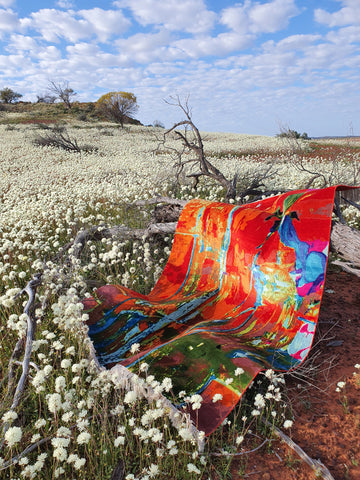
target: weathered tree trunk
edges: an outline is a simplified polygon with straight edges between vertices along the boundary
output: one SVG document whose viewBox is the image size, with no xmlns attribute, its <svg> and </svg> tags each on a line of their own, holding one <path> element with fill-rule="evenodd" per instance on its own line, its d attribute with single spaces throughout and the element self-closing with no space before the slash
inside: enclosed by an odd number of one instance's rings
<svg viewBox="0 0 360 480">
<path fill-rule="evenodd" d="M 343 269 L 360 277 L 360 232 L 346 225 L 337 222 L 333 224 L 331 232 L 330 245 L 331 250 L 340 255 L 345 261 L 335 260 L 333 263 L 340 266 Z"/>
</svg>

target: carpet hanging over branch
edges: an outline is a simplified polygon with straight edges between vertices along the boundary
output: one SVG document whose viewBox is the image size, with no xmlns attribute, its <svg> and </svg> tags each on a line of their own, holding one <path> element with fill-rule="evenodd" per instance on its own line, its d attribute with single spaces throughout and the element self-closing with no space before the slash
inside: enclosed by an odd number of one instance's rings
<svg viewBox="0 0 360 480">
<path fill-rule="evenodd" d="M 346 187 L 330 187 L 325 189 L 293 191 L 242 206 L 193 199 L 184 208 L 179 219 L 169 260 L 159 280 L 149 295 L 142 295 L 120 285 L 105 285 L 84 301 L 85 310 L 89 313 L 89 335 L 93 342 L 100 363 L 108 368 L 118 363 L 136 372 L 141 362 L 149 364 L 148 371 L 160 381 L 169 376 L 172 380 L 174 395 L 185 390 L 187 395 L 200 394 L 202 398 L 201 407 L 195 411 L 187 407 L 198 429 L 210 434 L 226 417 L 235 406 L 253 379 L 259 372 L 270 368 L 285 371 L 296 368 L 307 356 L 313 341 L 324 285 L 335 191 Z M 139 344 L 138 351 L 134 352 L 133 344 Z"/>
</svg>

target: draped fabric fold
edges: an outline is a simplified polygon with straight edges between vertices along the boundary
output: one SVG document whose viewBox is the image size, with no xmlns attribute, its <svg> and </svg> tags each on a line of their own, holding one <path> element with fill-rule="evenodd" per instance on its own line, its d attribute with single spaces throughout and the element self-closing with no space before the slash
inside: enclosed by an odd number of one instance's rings
<svg viewBox="0 0 360 480">
<path fill-rule="evenodd" d="M 269 368 L 286 371 L 297 367 L 307 356 L 313 341 L 325 279 L 335 190 L 347 187 L 330 187 L 326 189 L 293 191 L 242 206 L 193 199 L 184 208 L 179 219 L 169 259 L 160 278 L 149 295 L 142 295 L 119 285 L 105 285 L 84 301 L 85 311 L 89 312 L 89 334 L 101 364 L 109 368 L 118 362 L 136 372 L 141 362 L 149 364 L 149 372 L 159 381 L 166 377 L 171 377 L 175 396 L 182 390 L 189 395 L 199 393 L 203 399 L 200 410 L 190 412 L 199 429 L 208 435 L 223 421 L 236 404 L 255 376 L 261 371 Z M 135 354 L 131 353 L 131 345 L 140 343 L 140 350 Z"/>
</svg>

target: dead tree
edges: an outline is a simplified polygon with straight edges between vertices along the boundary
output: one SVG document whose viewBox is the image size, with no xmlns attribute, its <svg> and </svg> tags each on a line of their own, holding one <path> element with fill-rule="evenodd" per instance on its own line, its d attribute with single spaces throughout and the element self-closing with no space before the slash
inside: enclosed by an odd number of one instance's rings
<svg viewBox="0 0 360 480">
<path fill-rule="evenodd" d="M 47 147 L 49 146 L 63 149 L 67 151 L 72 152 L 81 153 L 82 151 L 89 152 L 96 151 L 97 147 L 89 145 L 85 145 L 79 146 L 76 139 L 71 137 L 65 127 L 56 124 L 53 128 L 46 128 L 46 133 L 42 135 L 38 135 L 34 138 L 33 142 L 36 146 Z"/>
<path fill-rule="evenodd" d="M 170 150 L 175 159 L 176 177 L 178 184 L 181 175 L 185 174 L 189 178 L 194 178 L 195 181 L 194 186 L 195 190 L 201 176 L 209 177 L 222 185 L 226 190 L 226 200 L 234 199 L 236 195 L 237 174 L 230 180 L 225 177 L 222 172 L 215 167 L 206 157 L 202 138 L 198 129 L 192 119 L 192 114 L 188 102 L 188 96 L 183 103 L 179 96 L 171 97 L 171 101 L 166 101 L 167 104 L 179 107 L 185 115 L 186 119 L 179 122 L 169 129 L 164 132 L 163 137 L 158 146 L 157 152 L 166 151 Z M 173 132 L 175 134 L 175 138 L 181 142 L 181 148 L 176 148 L 170 147 L 166 141 Z M 191 173 L 184 172 L 187 166 Z M 180 127 L 184 127 L 183 131 L 177 130 Z"/>
<path fill-rule="evenodd" d="M 264 192 L 261 188 L 265 186 L 264 180 L 276 175 L 277 171 L 273 170 L 273 165 L 268 166 L 264 171 L 258 171 L 255 175 L 250 178 L 242 179 L 242 183 L 247 186 L 240 192 L 238 192 L 239 175 L 236 172 L 232 179 L 226 178 L 224 174 L 214 165 L 208 159 L 204 149 L 203 140 L 199 131 L 192 119 L 192 113 L 188 102 L 189 96 L 183 102 L 179 96 L 170 97 L 170 101 L 165 101 L 169 105 L 178 107 L 182 111 L 186 118 L 164 132 L 162 137 L 159 141 L 156 153 L 170 153 L 174 160 L 174 166 L 176 170 L 176 180 L 179 185 L 182 176 L 194 179 L 193 188 L 196 190 L 201 177 L 207 177 L 220 184 L 225 190 L 225 201 L 233 200 L 238 196 L 241 202 L 248 195 L 256 197 L 265 194 L 274 194 L 279 193 L 279 190 L 274 191 L 268 190 Z M 170 146 L 168 139 L 175 135 L 175 140 L 180 141 L 180 147 L 176 148 Z"/>
<path fill-rule="evenodd" d="M 69 86 L 69 82 L 65 81 L 61 83 L 56 83 L 55 81 L 51 81 L 49 82 L 48 91 L 52 94 L 53 94 L 62 101 L 63 101 L 66 107 L 70 110 L 72 105 L 72 99 L 77 93 Z"/>
</svg>

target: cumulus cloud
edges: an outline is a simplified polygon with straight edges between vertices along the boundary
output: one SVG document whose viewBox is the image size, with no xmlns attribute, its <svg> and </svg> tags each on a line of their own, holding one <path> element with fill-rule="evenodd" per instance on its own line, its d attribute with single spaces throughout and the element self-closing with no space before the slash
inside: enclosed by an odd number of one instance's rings
<svg viewBox="0 0 360 480">
<path fill-rule="evenodd" d="M 360 25 L 358 26 L 349 26 L 335 30 L 330 32 L 326 35 L 326 39 L 333 43 L 342 44 L 347 44 L 360 43 Z"/>
<path fill-rule="evenodd" d="M 289 50 L 293 51 L 298 50 L 305 50 L 309 46 L 318 41 L 322 39 L 321 35 L 315 34 L 298 34 L 296 35 L 292 35 L 285 38 L 276 43 L 274 41 L 266 42 L 263 47 L 265 48 L 267 44 L 268 45 L 276 46 L 276 50 Z"/>
<path fill-rule="evenodd" d="M 335 12 L 331 13 L 323 9 L 316 9 L 314 12 L 314 17 L 317 22 L 323 24 L 327 25 L 330 27 L 343 26 L 347 25 L 360 24 L 360 6 L 358 0 L 344 0 L 340 2 L 344 5 L 341 9 Z"/>
<path fill-rule="evenodd" d="M 225 25 L 229 28 L 239 33 L 251 33 L 255 34 L 268 33 L 272 33 L 287 27 L 288 23 L 291 18 L 299 13 L 299 9 L 296 6 L 294 0 L 274 0 L 270 2 L 261 4 L 250 0 L 245 0 L 244 4 L 238 4 L 232 7 L 224 9 L 221 16 L 221 23 Z"/>
<path fill-rule="evenodd" d="M 104 10 L 100 8 L 94 8 L 87 10 L 81 10 L 77 13 L 88 22 L 92 32 L 98 37 L 100 41 L 106 41 L 111 36 L 116 34 L 119 35 L 125 32 L 131 24 L 130 20 L 124 17 L 123 13 L 119 10 Z"/>
<path fill-rule="evenodd" d="M 83 38 L 89 37 L 91 34 L 89 23 L 82 19 L 78 20 L 74 17 L 73 12 L 66 12 L 53 9 L 43 9 L 32 13 L 30 17 L 23 20 L 23 26 L 41 33 L 44 40 L 48 42 L 58 42 L 60 37 L 73 42 Z"/>
<path fill-rule="evenodd" d="M 113 68 L 125 63 L 116 55 L 102 51 L 99 46 L 93 44 L 83 43 L 79 43 L 74 45 L 70 45 L 66 47 L 68 65 L 73 66 L 78 72 L 79 68 L 84 69 L 89 72 L 92 71 L 95 75 L 99 74 L 100 68 L 103 72 L 107 68 Z"/>
<path fill-rule="evenodd" d="M 82 39 L 90 38 L 95 35 L 100 41 L 105 41 L 111 36 L 115 34 L 122 34 L 130 26 L 130 21 L 124 17 L 121 11 L 117 10 L 103 10 L 98 8 L 87 10 L 81 10 L 77 13 L 71 10 L 67 11 L 63 11 L 54 9 L 42 9 L 31 14 L 31 16 L 22 20 L 22 25 L 28 29 L 32 29 L 41 33 L 44 40 L 48 42 L 56 42 L 62 38 L 72 42 L 76 42 Z"/>
<path fill-rule="evenodd" d="M 121 8 L 129 8 L 138 23 L 143 26 L 152 25 L 160 25 L 171 31 L 185 31 L 191 33 L 201 33 L 209 31 L 213 26 L 216 19 L 216 14 L 212 11 L 208 10 L 203 0 L 168 0 L 162 3 L 160 8 L 158 0 L 138 0 L 135 2 L 132 0 L 120 0 L 113 3 Z"/>
<path fill-rule="evenodd" d="M 170 33 L 165 30 L 161 30 L 156 33 L 140 33 L 133 35 L 128 38 L 117 39 L 113 44 L 117 47 L 118 51 L 132 62 L 144 63 L 148 63 L 152 61 L 162 59 L 164 60 L 172 56 L 171 51 L 171 47 L 168 46 L 170 42 Z"/>
<path fill-rule="evenodd" d="M 186 55 L 186 57 L 195 58 L 199 58 L 205 56 L 222 56 L 247 47 L 251 44 L 253 37 L 249 35 L 245 35 L 232 32 L 226 32 L 215 37 L 205 36 L 200 36 L 195 38 L 183 39 L 176 41 L 171 46 Z"/>
<path fill-rule="evenodd" d="M 113 2 L 110 10 L 101 8 L 75 9 L 76 1 L 54 0 L 55 8 L 40 9 L 20 19 L 11 7 L 17 2 L 0 0 L 0 35 L 2 39 L 0 61 L 0 83 L 12 86 L 30 100 L 47 87 L 49 78 L 66 79 L 77 92 L 79 100 L 96 100 L 104 92 L 118 89 L 135 92 L 141 106 L 139 120 L 150 123 L 156 118 L 169 122 L 168 107 L 163 106 L 162 99 L 174 93 L 192 93 L 191 101 L 200 128 L 209 130 L 217 128 L 259 133 L 259 119 L 265 124 L 279 118 L 284 122 L 290 121 L 295 110 L 302 110 L 307 118 L 316 118 L 321 122 L 320 108 L 324 100 L 323 122 L 328 121 L 327 105 L 334 96 L 339 105 L 347 105 L 348 92 L 355 92 L 348 103 L 356 120 L 360 61 L 357 50 L 360 39 L 360 23 L 357 18 L 359 0 L 338 2 L 338 10 L 332 13 L 319 9 L 315 10 L 314 19 L 326 26 L 335 27 L 319 34 L 301 34 L 297 29 L 287 36 L 287 26 L 293 16 L 306 14 L 305 10 L 299 11 L 295 3 L 302 5 L 298 0 L 241 0 L 230 2 L 212 2 L 204 0 L 169 0 L 160 5 L 157 0 L 120 0 Z M 275 34 L 266 37 L 267 42 L 261 43 L 261 34 Z M 206 6 L 215 5 L 216 13 Z M 312 32 L 319 26 L 314 23 Z"/>
<path fill-rule="evenodd" d="M 10 40 L 6 49 L 11 52 L 14 51 L 21 52 L 28 51 L 34 53 L 38 50 L 39 46 L 35 39 L 29 36 L 18 34 L 13 34 L 10 36 Z"/>
<path fill-rule="evenodd" d="M 20 24 L 16 13 L 9 9 L 5 10 L 4 9 L 0 9 L 0 38 L 4 33 L 11 32 L 17 29 L 18 28 Z"/>
</svg>

